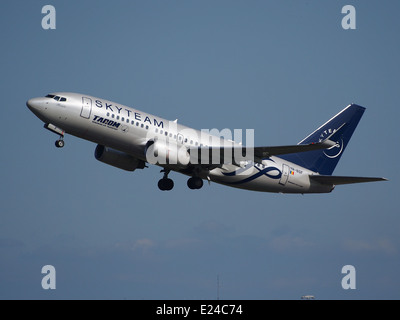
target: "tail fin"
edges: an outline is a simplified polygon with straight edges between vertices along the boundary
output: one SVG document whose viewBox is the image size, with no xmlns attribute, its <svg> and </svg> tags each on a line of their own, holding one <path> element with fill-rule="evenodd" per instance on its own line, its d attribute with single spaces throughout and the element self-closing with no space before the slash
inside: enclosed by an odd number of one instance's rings
<svg viewBox="0 0 400 320">
<path fill-rule="evenodd" d="M 336 142 L 336 145 L 328 149 L 304 152 L 284 155 L 280 157 L 286 160 L 295 163 L 312 171 L 317 172 L 323 175 L 331 175 L 333 172 L 361 118 L 365 110 L 365 108 L 352 103 L 344 109 L 297 144 L 307 144 L 319 142 L 329 137 L 329 140 Z"/>
</svg>

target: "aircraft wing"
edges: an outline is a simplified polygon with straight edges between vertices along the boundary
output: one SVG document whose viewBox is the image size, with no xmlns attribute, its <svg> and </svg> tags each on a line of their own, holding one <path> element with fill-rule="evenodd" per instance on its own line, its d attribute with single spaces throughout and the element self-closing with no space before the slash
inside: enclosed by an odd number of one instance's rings
<svg viewBox="0 0 400 320">
<path fill-rule="evenodd" d="M 263 158 L 267 158 L 271 156 L 294 153 L 311 151 L 330 148 L 337 144 L 328 138 L 323 141 L 315 143 L 300 145 L 293 145 L 265 147 L 236 147 L 238 146 L 199 148 L 190 148 L 188 151 L 191 157 L 197 158 L 198 164 L 212 164 L 214 165 L 219 164 L 236 163 L 240 161 L 250 160 L 256 162 L 261 162 Z"/>
<path fill-rule="evenodd" d="M 357 183 L 369 182 L 378 181 L 387 181 L 387 179 L 385 178 L 369 177 L 362 177 L 340 176 L 336 176 L 316 175 L 313 175 L 309 176 L 311 180 L 324 184 L 333 185 L 339 185 Z"/>
<path fill-rule="evenodd" d="M 338 129 L 333 132 L 324 140 L 319 142 L 306 144 L 301 144 L 285 146 L 267 147 L 258 147 L 254 148 L 254 156 L 259 158 L 263 158 L 271 156 L 303 152 L 318 150 L 332 148 L 330 147 L 336 146 L 337 142 L 334 141 L 333 137 L 339 135 L 339 132 L 345 127 L 346 123 L 343 123 Z"/>
<path fill-rule="evenodd" d="M 303 145 L 291 145 L 283 146 L 261 147 L 257 147 L 253 148 L 254 150 L 254 156 L 257 158 L 262 158 L 279 155 L 286 154 L 302 152 L 318 150 L 322 149 L 326 149 L 336 145 L 334 141 L 327 140 L 318 143 L 314 143 Z M 247 148 L 243 148 L 245 152 Z"/>
</svg>

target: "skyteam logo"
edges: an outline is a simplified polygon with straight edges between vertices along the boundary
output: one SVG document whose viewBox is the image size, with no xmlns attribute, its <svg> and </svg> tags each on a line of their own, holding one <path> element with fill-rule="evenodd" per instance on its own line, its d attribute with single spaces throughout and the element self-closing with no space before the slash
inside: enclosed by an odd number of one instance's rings
<svg viewBox="0 0 400 320">
<path fill-rule="evenodd" d="M 337 143 L 335 145 L 323 151 L 326 157 L 333 159 L 334 158 L 338 157 L 343 151 L 344 144 L 343 139 L 341 137 L 335 141 L 335 140 L 332 136 L 333 140 Z M 338 129 L 327 129 L 322 132 L 320 136 L 319 141 L 320 142 L 324 140 L 328 137 L 335 133 Z"/>
</svg>

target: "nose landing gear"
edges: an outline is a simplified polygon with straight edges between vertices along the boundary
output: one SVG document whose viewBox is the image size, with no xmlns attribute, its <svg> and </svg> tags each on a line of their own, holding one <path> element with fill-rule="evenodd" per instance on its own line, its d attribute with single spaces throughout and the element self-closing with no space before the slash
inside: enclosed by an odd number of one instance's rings
<svg viewBox="0 0 400 320">
<path fill-rule="evenodd" d="M 61 148 L 64 147 L 64 143 L 63 136 L 61 136 L 59 140 L 56 140 L 55 145 L 57 148 Z"/>
<path fill-rule="evenodd" d="M 63 129 L 59 128 L 52 124 L 48 123 L 47 122 L 44 126 L 44 128 L 48 129 L 50 131 L 59 135 L 60 136 L 60 140 L 59 138 L 55 143 L 55 145 L 57 148 L 61 148 L 64 147 L 64 139 L 63 141 L 65 131 Z"/>
</svg>

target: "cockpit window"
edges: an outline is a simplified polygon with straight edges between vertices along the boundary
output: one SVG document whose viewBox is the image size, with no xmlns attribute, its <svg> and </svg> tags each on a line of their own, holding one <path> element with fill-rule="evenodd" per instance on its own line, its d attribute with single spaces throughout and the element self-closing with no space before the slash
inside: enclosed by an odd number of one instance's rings
<svg viewBox="0 0 400 320">
<path fill-rule="evenodd" d="M 57 101 L 63 102 L 67 101 L 67 98 L 54 95 L 50 94 L 46 95 L 47 98 L 51 98 Z"/>
</svg>

